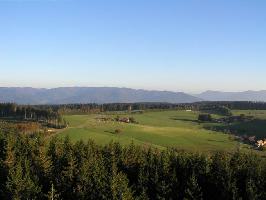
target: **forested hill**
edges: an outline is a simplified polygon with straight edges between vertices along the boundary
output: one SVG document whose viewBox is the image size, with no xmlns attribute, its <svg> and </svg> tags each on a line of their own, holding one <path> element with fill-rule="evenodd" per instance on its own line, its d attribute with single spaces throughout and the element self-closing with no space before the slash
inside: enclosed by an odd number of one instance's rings
<svg viewBox="0 0 266 200">
<path fill-rule="evenodd" d="M 200 99 L 184 93 L 180 92 L 158 91 L 137 90 L 133 89 L 125 88 L 103 87 L 69 87 L 48 89 L 26 88 L 14 88 L 2 87 L 0 90 L 0 102 L 12 102 L 20 104 L 59 104 L 82 103 L 121 103 L 144 102 L 157 102 L 180 103 L 190 103 L 200 101 Z"/>
</svg>

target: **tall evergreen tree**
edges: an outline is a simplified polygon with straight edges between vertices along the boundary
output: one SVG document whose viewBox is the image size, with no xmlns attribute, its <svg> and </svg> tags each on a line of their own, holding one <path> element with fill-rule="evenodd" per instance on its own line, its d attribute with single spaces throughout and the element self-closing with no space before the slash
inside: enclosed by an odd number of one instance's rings
<svg viewBox="0 0 266 200">
<path fill-rule="evenodd" d="M 188 179 L 185 193 L 185 199 L 188 200 L 202 200 L 203 198 L 203 196 L 201 188 L 198 183 L 196 178 L 194 174 L 193 174 L 189 180 Z"/>
<path fill-rule="evenodd" d="M 128 180 L 126 176 L 123 173 L 119 172 L 114 174 L 113 175 L 112 181 L 111 183 L 112 199 L 115 200 L 133 200 L 133 194 L 131 190 L 128 185 Z"/>
<path fill-rule="evenodd" d="M 39 199 L 40 196 L 41 198 L 41 189 L 38 182 L 38 177 L 35 176 L 31 171 L 30 167 L 30 163 L 27 159 L 23 158 L 20 158 L 22 159 L 15 164 L 9 171 L 8 179 L 6 184 L 7 190 L 8 193 L 10 198 L 15 200 L 32 199 Z"/>
</svg>

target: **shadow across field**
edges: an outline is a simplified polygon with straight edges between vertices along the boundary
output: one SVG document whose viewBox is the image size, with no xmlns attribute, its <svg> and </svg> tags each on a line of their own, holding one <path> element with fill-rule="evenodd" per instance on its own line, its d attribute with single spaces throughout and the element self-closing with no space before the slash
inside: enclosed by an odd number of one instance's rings
<svg viewBox="0 0 266 200">
<path fill-rule="evenodd" d="M 247 136 L 256 136 L 257 139 L 262 139 L 266 138 L 266 120 L 258 119 L 254 119 L 249 121 L 244 122 L 224 123 L 209 123 L 205 125 L 203 125 L 204 128 L 208 130 L 216 131 L 233 134 L 242 136 L 246 135 Z"/>
<path fill-rule="evenodd" d="M 197 120 L 188 119 L 182 118 L 171 118 L 169 119 L 179 121 L 188 122 L 199 123 L 199 121 Z"/>
<path fill-rule="evenodd" d="M 116 134 L 115 131 L 103 131 L 106 133 L 112 134 Z"/>
</svg>

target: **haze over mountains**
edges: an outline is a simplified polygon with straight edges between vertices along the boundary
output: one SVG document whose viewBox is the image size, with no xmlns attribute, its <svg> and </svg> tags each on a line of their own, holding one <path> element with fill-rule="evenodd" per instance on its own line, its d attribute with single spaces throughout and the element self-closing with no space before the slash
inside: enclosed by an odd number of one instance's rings
<svg viewBox="0 0 266 200">
<path fill-rule="evenodd" d="M 195 95 L 196 97 L 209 101 L 266 101 L 266 90 L 263 90 L 259 91 L 253 91 L 235 92 L 229 92 L 211 91 L 207 91 L 197 95 Z"/>
<path fill-rule="evenodd" d="M 67 87 L 48 89 L 44 89 L 25 87 L 0 87 L 0 102 L 14 102 L 20 104 L 58 104 L 81 103 L 122 103 L 145 102 L 157 102 L 180 103 L 189 103 L 201 101 L 266 101 L 266 91 L 257 91 L 235 92 L 229 92 L 207 91 L 197 95 L 191 95 L 181 92 L 159 91 L 138 90 L 126 88 L 104 87 Z"/>
<path fill-rule="evenodd" d="M 200 99 L 196 97 L 180 92 L 158 91 L 137 90 L 133 89 L 125 88 L 103 87 L 68 87 L 48 89 L 26 88 L 12 88 L 2 87 L 0 90 L 0 102 L 14 102 L 20 104 L 58 104 L 81 103 L 122 103 L 145 102 L 157 102 L 180 103 L 189 103 L 193 102 L 200 101 Z"/>
</svg>

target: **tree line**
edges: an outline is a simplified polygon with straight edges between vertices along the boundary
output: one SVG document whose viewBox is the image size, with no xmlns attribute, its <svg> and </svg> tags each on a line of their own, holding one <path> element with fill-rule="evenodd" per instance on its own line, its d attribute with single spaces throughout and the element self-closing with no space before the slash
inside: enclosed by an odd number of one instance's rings
<svg viewBox="0 0 266 200">
<path fill-rule="evenodd" d="M 190 104 L 192 105 L 199 109 L 203 109 L 206 107 L 226 107 L 232 110 L 266 110 L 266 102 L 262 102 L 244 101 L 219 101 L 217 102 L 201 102 Z"/>
<path fill-rule="evenodd" d="M 5 119 L 13 120 L 26 121 L 31 121 L 40 122 L 52 127 L 56 128 L 60 128 L 65 127 L 67 123 L 53 106 L 49 106 L 43 107 L 42 106 L 18 105 L 14 103 L 1 103 L 0 106 L 0 118 Z"/>
<path fill-rule="evenodd" d="M 162 109 L 160 110 L 167 109 L 175 109 L 176 105 L 175 104 L 165 103 L 111 103 L 109 104 L 75 104 L 55 105 L 52 107 L 57 110 L 58 110 L 59 113 L 66 113 L 64 114 L 71 113 L 90 113 L 110 111 L 118 111 L 139 110 L 139 111 L 143 110 Z"/>
<path fill-rule="evenodd" d="M 68 114 L 93 113 L 109 111 L 129 111 L 129 107 L 131 111 L 138 110 L 136 111 L 149 110 L 193 110 L 197 111 L 204 110 L 215 110 L 230 116 L 230 109 L 245 110 L 266 110 L 266 102 L 249 102 L 241 101 L 239 102 L 207 102 L 185 103 L 176 104 L 166 103 L 154 103 L 150 102 L 136 103 L 120 103 L 98 104 L 93 103 L 85 104 L 73 104 L 51 105 L 19 105 L 12 103 L 4 103 L 0 104 L 0 117 L 16 117 L 28 119 L 41 120 L 51 120 L 55 119 L 60 118 L 60 114 Z"/>
<path fill-rule="evenodd" d="M 260 200 L 266 199 L 266 163 L 264 158 L 251 154 L 236 152 L 231 154 L 222 152 L 210 154 L 202 154 L 179 151 L 175 149 L 159 150 L 153 148 L 136 146 L 132 144 L 124 147 L 117 143 L 110 143 L 104 146 L 97 145 L 92 141 L 71 143 L 68 138 L 60 139 L 53 137 L 49 142 L 40 135 L 28 135 L 17 134 L 16 130 L 5 130 L 0 133 L 0 199 L 69 199 L 88 199 L 127 200 L 136 199 L 143 200 L 150 199 L 154 200 L 169 199 L 189 199 L 225 200 L 229 199 Z"/>
<path fill-rule="evenodd" d="M 99 104 L 75 104 L 53 105 L 48 105 L 38 106 L 39 108 L 46 109 L 51 109 L 63 114 L 95 113 L 99 112 L 114 111 L 128 111 L 128 110 L 132 111 L 153 110 L 193 110 L 197 111 L 212 110 L 220 112 L 222 114 L 231 115 L 230 109 L 235 110 L 233 109 L 240 110 L 266 110 L 266 102 L 245 102 L 239 101 L 241 102 L 207 102 L 185 103 L 176 104 L 166 103 L 136 103 L 121 103 Z"/>
</svg>

